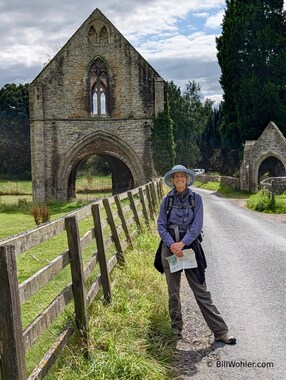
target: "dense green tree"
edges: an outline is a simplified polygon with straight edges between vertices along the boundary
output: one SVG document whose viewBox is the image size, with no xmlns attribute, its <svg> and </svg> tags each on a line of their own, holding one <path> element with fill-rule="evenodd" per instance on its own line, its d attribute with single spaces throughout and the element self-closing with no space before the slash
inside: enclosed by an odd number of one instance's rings
<svg viewBox="0 0 286 380">
<path fill-rule="evenodd" d="M 0 175 L 5 176 L 16 176 L 20 178 L 29 178 L 31 170 L 30 165 L 30 137 L 29 120 L 29 103 L 28 84 L 22 85 L 8 84 L 0 89 Z"/>
<path fill-rule="evenodd" d="M 222 108 L 223 112 L 223 120 L 221 126 L 222 143 L 227 152 L 234 150 L 241 154 L 245 140 L 257 139 L 270 121 L 274 121 L 286 136 L 286 44 L 286 29 L 285 14 L 283 10 L 283 0 L 264 1 L 260 0 L 227 0 L 225 13 L 222 26 L 222 35 L 216 39 L 218 61 L 222 72 L 220 82 L 224 92 Z"/>
<path fill-rule="evenodd" d="M 176 146 L 176 155 L 175 162 L 185 165 L 187 167 L 193 167 L 202 159 L 200 149 L 201 137 L 206 127 L 208 119 L 212 113 L 212 102 L 208 99 L 204 102 L 202 102 L 200 92 L 200 86 L 194 81 L 190 81 L 186 85 L 186 90 L 182 95 L 179 88 L 172 82 L 167 84 L 167 90 L 170 107 L 170 115 L 174 124 L 174 138 Z"/>
<path fill-rule="evenodd" d="M 159 113 L 155 119 L 152 129 L 152 141 L 153 157 L 155 169 L 159 175 L 162 175 L 170 169 L 174 165 L 175 153 L 175 148 L 173 132 L 173 124 L 172 120 L 170 116 L 169 108 L 169 104 L 168 99 L 165 103 L 165 110 Z"/>
<path fill-rule="evenodd" d="M 217 170 L 218 164 L 217 159 L 218 157 L 217 152 L 221 147 L 221 137 L 219 127 L 221 120 L 222 115 L 221 110 L 221 106 L 217 109 L 215 108 L 212 113 L 211 113 L 207 122 L 206 127 L 201 137 L 200 149 L 202 158 L 198 166 L 210 170 Z"/>
</svg>

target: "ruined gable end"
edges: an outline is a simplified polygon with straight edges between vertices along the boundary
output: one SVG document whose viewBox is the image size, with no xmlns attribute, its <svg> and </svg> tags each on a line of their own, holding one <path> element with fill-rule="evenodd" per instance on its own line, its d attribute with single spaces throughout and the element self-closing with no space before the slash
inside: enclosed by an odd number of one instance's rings
<svg viewBox="0 0 286 380">
<path fill-rule="evenodd" d="M 66 199 L 72 194 L 76 193 L 76 172 L 79 165 L 93 155 L 104 156 L 112 169 L 113 189 L 123 189 L 147 182 L 154 174 L 150 136 L 155 115 L 164 109 L 164 81 L 156 71 L 138 52 L 105 16 L 97 8 L 71 37 L 56 55 L 44 68 L 31 84 L 30 97 L 32 172 L 34 187 L 34 200 L 45 200 L 53 198 Z M 122 185 L 118 185 L 122 176 L 124 180 Z"/>
</svg>

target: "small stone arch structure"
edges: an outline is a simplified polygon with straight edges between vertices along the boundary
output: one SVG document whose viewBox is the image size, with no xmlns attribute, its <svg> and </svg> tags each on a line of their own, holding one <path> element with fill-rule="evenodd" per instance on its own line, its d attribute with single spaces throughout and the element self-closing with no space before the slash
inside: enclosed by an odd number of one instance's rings
<svg viewBox="0 0 286 380">
<path fill-rule="evenodd" d="M 245 144 L 243 161 L 240 170 L 240 185 L 242 190 L 251 191 L 257 191 L 259 187 L 260 182 L 263 177 L 262 175 L 267 171 L 269 177 L 282 177 L 286 176 L 286 139 L 274 122 L 270 122 L 261 135 L 258 140 L 246 141 Z"/>
<path fill-rule="evenodd" d="M 35 201 L 45 202 L 54 199 L 64 201 L 74 196 L 76 189 L 76 174 L 79 164 L 92 155 L 101 156 L 108 162 L 112 173 L 112 187 L 113 193 L 125 191 L 135 186 L 139 186 L 151 180 L 155 175 L 153 163 L 151 143 L 151 131 L 155 115 L 164 110 L 164 92 L 165 82 L 160 76 L 97 8 L 34 80 L 31 84 L 29 97 L 30 107 L 31 151 L 33 197 Z"/>
</svg>

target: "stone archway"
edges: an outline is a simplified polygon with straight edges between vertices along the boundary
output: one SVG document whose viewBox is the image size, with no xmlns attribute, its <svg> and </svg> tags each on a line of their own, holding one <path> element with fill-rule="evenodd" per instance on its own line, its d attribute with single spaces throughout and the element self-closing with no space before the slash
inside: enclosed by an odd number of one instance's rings
<svg viewBox="0 0 286 380">
<path fill-rule="evenodd" d="M 264 179 L 267 177 L 281 177 L 286 175 L 285 168 L 283 164 L 280 159 L 272 155 L 266 158 L 261 162 L 260 166 L 257 167 L 258 170 L 257 175 L 258 180 L 256 181 L 259 183 Z"/>
<path fill-rule="evenodd" d="M 64 201 L 72 197 L 75 191 L 76 174 L 79 164 L 91 156 L 96 155 L 104 157 L 108 162 L 110 166 L 112 174 L 112 190 L 114 194 L 130 189 L 142 183 L 144 176 L 141 162 L 135 151 L 121 139 L 107 132 L 99 131 L 86 135 L 69 148 L 61 157 L 57 177 L 56 195 L 59 200 Z"/>
<path fill-rule="evenodd" d="M 256 191 L 259 186 L 259 180 L 262 172 L 268 170 L 269 173 L 269 177 L 285 176 L 286 168 L 286 140 L 285 138 L 277 126 L 272 122 L 270 122 L 261 135 L 258 140 L 248 141 L 245 142 L 244 155 L 243 162 L 240 169 L 240 173 L 241 189 L 248 191 Z"/>
</svg>

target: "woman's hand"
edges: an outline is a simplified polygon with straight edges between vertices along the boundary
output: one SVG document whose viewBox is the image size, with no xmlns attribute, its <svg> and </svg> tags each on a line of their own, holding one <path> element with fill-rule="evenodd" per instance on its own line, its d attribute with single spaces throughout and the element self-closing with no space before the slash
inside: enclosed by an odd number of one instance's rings
<svg viewBox="0 0 286 380">
<path fill-rule="evenodd" d="M 171 252 L 178 257 L 182 257 L 183 255 L 183 254 L 182 250 L 185 245 L 183 242 L 175 242 L 177 243 L 173 243 L 170 247 Z"/>
</svg>

